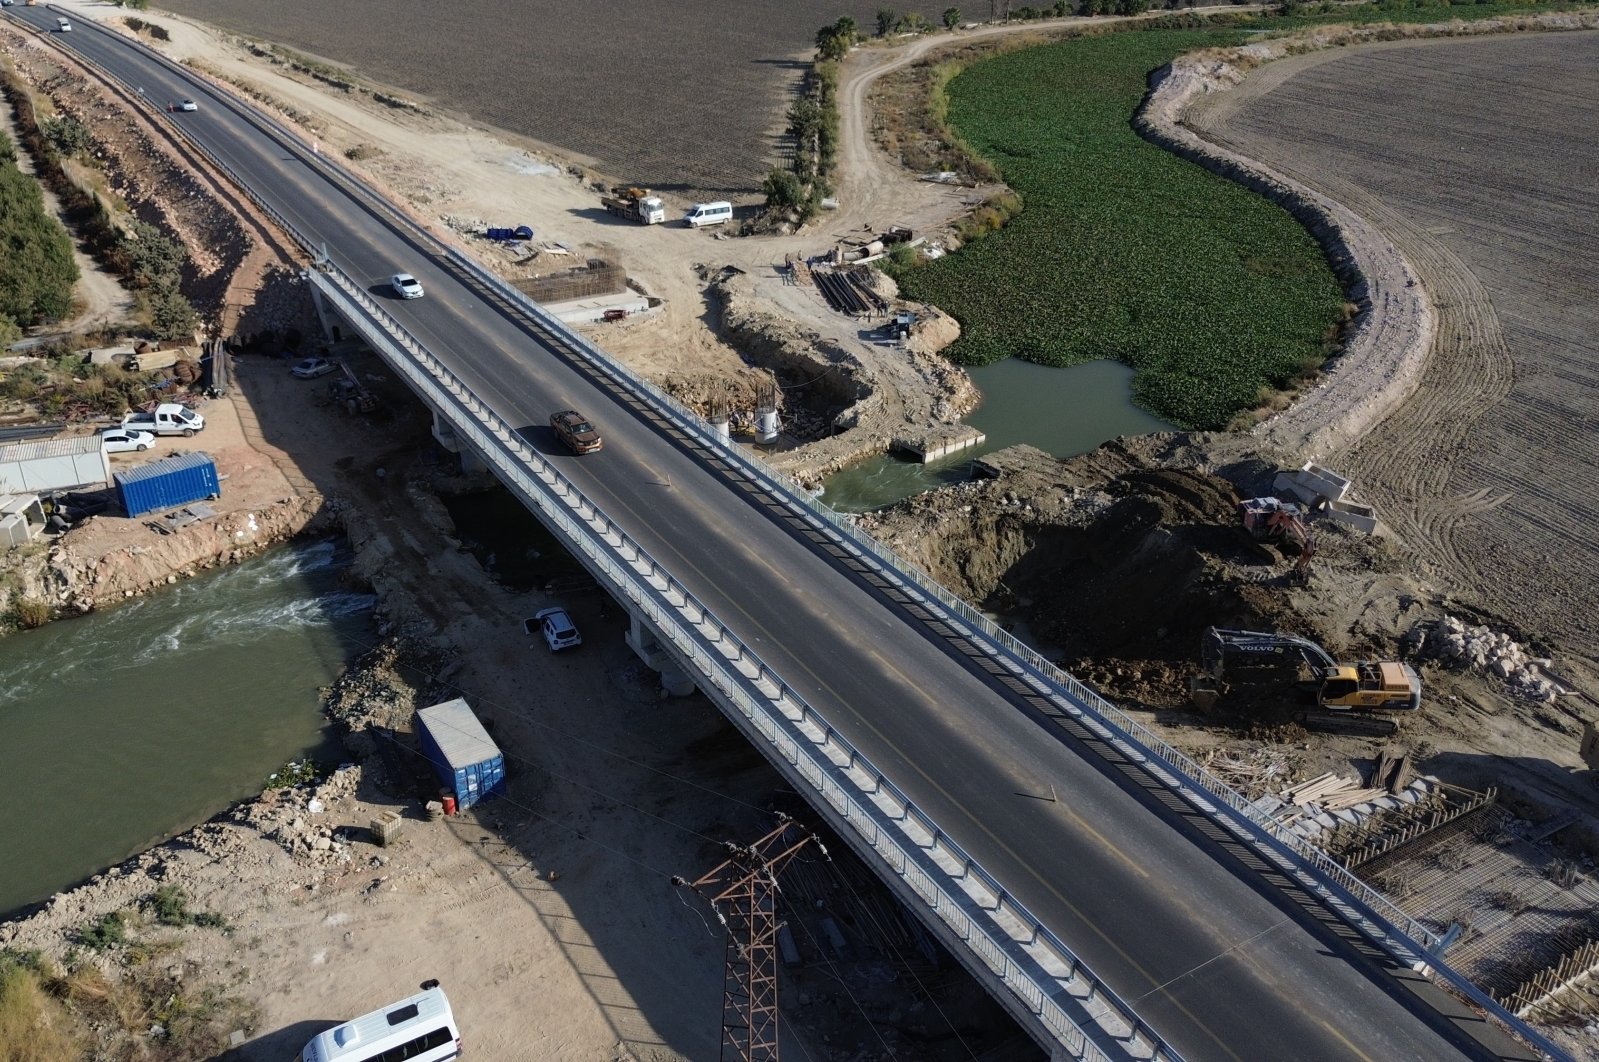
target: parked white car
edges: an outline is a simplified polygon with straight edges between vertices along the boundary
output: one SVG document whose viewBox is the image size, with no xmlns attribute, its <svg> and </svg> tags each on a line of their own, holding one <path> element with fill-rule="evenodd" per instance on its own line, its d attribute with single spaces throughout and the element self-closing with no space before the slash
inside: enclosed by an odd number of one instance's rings
<svg viewBox="0 0 1599 1062">
<path fill-rule="evenodd" d="M 390 283 L 396 294 L 405 299 L 414 299 L 423 297 L 424 292 L 422 286 L 412 275 L 405 273 L 392 275 Z"/>
<path fill-rule="evenodd" d="M 552 652 L 581 645 L 581 636 L 566 610 L 560 607 L 553 607 L 539 611 L 529 625 L 536 623 Z"/>
<path fill-rule="evenodd" d="M 302 379 L 313 379 L 337 371 L 338 367 L 336 363 L 319 357 L 311 357 L 302 360 L 291 367 L 292 376 Z"/>
<path fill-rule="evenodd" d="M 145 451 L 151 448 L 155 442 L 155 436 L 152 432 L 121 427 L 103 429 L 101 433 L 102 448 L 109 453 Z"/>
</svg>

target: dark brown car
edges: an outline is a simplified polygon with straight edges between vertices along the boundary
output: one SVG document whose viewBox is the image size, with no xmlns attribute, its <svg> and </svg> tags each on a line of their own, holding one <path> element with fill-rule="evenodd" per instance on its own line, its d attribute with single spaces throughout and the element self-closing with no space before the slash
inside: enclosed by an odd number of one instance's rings
<svg viewBox="0 0 1599 1062">
<path fill-rule="evenodd" d="M 567 447 L 578 455 L 600 451 L 603 445 L 601 437 L 595 428 L 578 411 L 566 410 L 551 415 L 550 424 L 555 433 Z"/>
</svg>

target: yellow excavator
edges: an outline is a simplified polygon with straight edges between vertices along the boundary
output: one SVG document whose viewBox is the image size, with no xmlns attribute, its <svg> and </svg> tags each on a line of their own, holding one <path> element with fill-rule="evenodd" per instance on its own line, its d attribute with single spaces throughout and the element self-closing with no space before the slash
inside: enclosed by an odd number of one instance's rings
<svg viewBox="0 0 1599 1062">
<path fill-rule="evenodd" d="M 1191 684 L 1192 702 L 1201 710 L 1209 710 L 1223 694 L 1228 675 L 1243 669 L 1293 671 L 1297 680 L 1308 666 L 1319 711 L 1304 713 L 1299 720 L 1309 727 L 1380 733 L 1395 733 L 1399 727 L 1391 720 L 1371 719 L 1356 723 L 1349 714 L 1382 711 L 1406 712 L 1419 710 L 1421 703 L 1421 680 L 1412 666 L 1401 662 L 1338 663 L 1323 647 L 1308 639 L 1290 635 L 1208 627 L 1203 637 L 1201 657 L 1204 673 Z"/>
</svg>

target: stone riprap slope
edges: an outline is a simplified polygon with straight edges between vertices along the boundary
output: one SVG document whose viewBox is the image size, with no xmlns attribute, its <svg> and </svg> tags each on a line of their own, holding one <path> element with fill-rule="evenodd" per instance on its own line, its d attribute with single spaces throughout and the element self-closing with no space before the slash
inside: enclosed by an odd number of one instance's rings
<svg viewBox="0 0 1599 1062">
<path fill-rule="evenodd" d="M 1579 32 L 1379 45 L 1348 54 L 1288 60 L 1300 67 L 1235 89 L 1226 105 L 1187 116 L 1205 136 L 1268 164 L 1353 209 L 1390 236 L 1419 274 L 1438 310 L 1438 337 L 1412 399 L 1335 459 L 1423 561 L 1478 603 L 1593 660 L 1599 621 L 1590 604 L 1599 577 L 1599 432 L 1599 174 L 1592 161 L 1599 153 L 1599 33 Z"/>
<path fill-rule="evenodd" d="M 164 0 L 163 9 L 341 63 L 439 106 L 584 157 L 609 174 L 689 198 L 756 192 L 771 161 L 777 157 L 787 104 L 813 50 L 816 30 L 847 13 L 870 33 L 877 7 L 857 0 L 784 0 L 780 3 L 750 3 L 733 0 L 521 0 L 515 4 L 475 0 L 402 7 L 376 0 L 285 0 L 267 5 L 248 0 Z M 947 3 L 893 4 L 937 22 Z"/>
</svg>

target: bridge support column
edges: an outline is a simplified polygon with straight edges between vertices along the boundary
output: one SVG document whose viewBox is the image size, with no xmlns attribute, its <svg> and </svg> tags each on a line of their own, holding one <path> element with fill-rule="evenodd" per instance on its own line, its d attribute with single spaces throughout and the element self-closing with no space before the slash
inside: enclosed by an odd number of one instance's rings
<svg viewBox="0 0 1599 1062">
<path fill-rule="evenodd" d="M 472 474 L 486 470 L 487 466 L 480 457 L 457 436 L 449 422 L 441 416 L 437 409 L 432 409 L 432 435 L 443 448 L 459 457 L 463 474 Z"/>
<path fill-rule="evenodd" d="M 695 692 L 696 686 L 693 680 L 681 669 L 671 655 L 662 647 L 656 634 L 639 616 L 629 612 L 629 627 L 626 637 L 627 643 L 647 666 L 659 673 L 662 687 L 668 695 L 678 697 L 688 696 Z"/>
<path fill-rule="evenodd" d="M 338 326 L 331 321 L 332 315 L 327 308 L 322 294 L 317 285 L 308 283 L 307 286 L 311 294 L 315 311 L 322 328 L 324 339 L 331 343 L 337 341 Z"/>
</svg>

